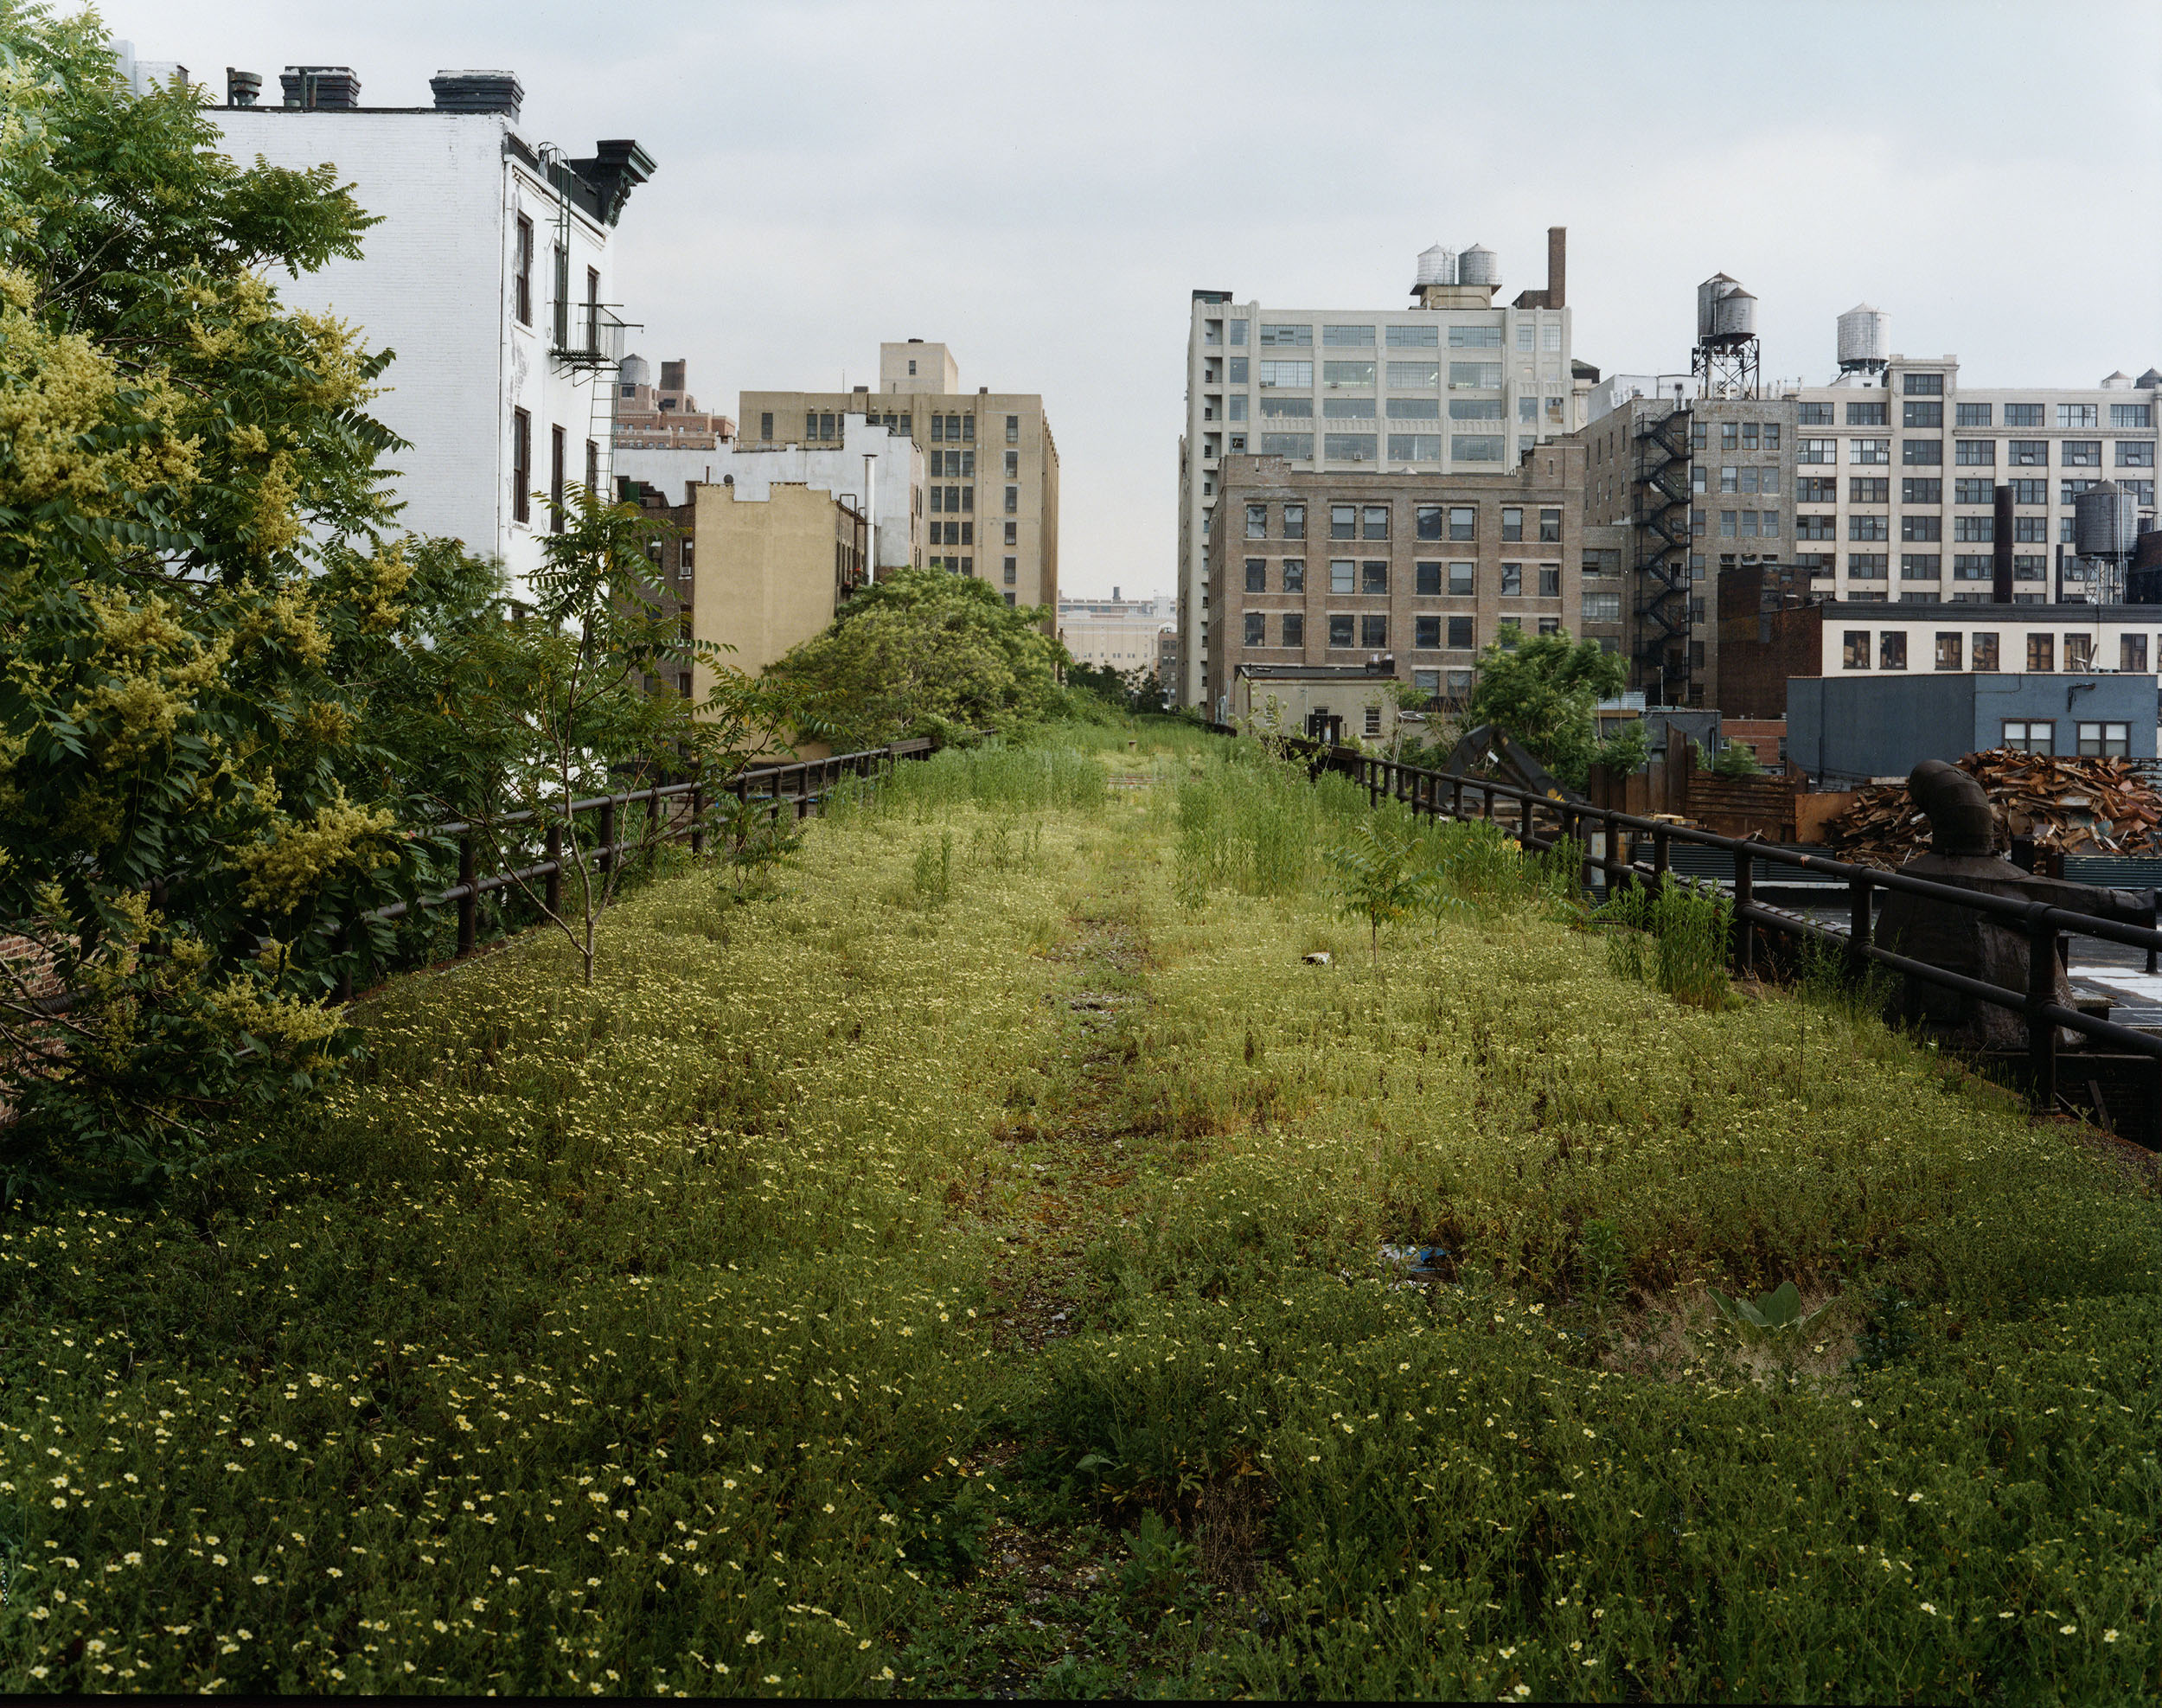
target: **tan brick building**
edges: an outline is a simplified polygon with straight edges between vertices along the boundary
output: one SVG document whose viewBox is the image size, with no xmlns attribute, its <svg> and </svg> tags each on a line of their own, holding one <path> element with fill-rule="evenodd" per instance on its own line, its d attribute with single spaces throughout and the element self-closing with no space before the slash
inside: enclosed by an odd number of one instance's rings
<svg viewBox="0 0 2162 1708">
<path fill-rule="evenodd" d="M 1562 440 L 1530 448 L 1509 473 L 1314 470 L 1280 457 L 1230 453 L 1222 463 L 1207 561 L 1211 587 L 1222 589 L 1213 616 L 1206 680 L 1206 704 L 1214 716 L 1230 711 L 1240 664 L 1362 667 L 1391 656 L 1396 678 L 1449 699 L 1468 694 L 1480 648 L 1545 632 L 1582 636 L 1584 446 Z"/>
<path fill-rule="evenodd" d="M 745 391 L 740 395 L 741 445 L 838 445 L 848 416 L 864 417 L 912 440 L 924 454 L 926 563 L 988 581 L 1014 605 L 1057 607 L 1059 459 L 1040 395 L 960 390 L 957 365 L 945 344 L 911 340 L 880 345 L 880 380 L 875 393 L 866 385 L 848 392 Z"/>
<path fill-rule="evenodd" d="M 732 648 L 726 662 L 755 676 L 795 646 L 827 629 L 840 603 L 865 579 L 866 524 L 860 512 L 822 489 L 777 482 L 762 498 L 739 498 L 732 485 L 699 485 L 692 489 L 692 530 L 674 547 L 680 558 L 684 543 L 696 547 L 695 572 L 679 579 L 677 598 L 690 607 L 694 638 Z M 701 700 L 712 687 L 706 665 L 697 666 L 691 691 Z"/>
</svg>

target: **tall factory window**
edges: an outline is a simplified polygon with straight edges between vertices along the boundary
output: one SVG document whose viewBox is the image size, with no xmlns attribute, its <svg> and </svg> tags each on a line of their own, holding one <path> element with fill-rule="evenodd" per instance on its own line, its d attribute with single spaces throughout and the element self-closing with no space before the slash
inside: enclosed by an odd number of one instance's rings
<svg viewBox="0 0 2162 1708">
<path fill-rule="evenodd" d="M 1963 669 L 1963 634 L 1958 630 L 1936 633 L 1935 646 L 1935 667 L 1937 670 L 1958 672 Z"/>
<path fill-rule="evenodd" d="M 533 317 L 532 267 L 534 256 L 534 227 L 530 219 L 520 214 L 515 222 L 514 270 L 514 313 L 521 323 L 531 325 Z"/>
<path fill-rule="evenodd" d="M 530 490 L 532 477 L 531 418 L 525 409 L 515 409 L 513 428 L 511 512 L 514 521 L 525 522 L 530 520 Z"/>
<path fill-rule="evenodd" d="M 1871 633 L 1866 630 L 1843 631 L 1842 668 L 1849 670 L 1867 670 L 1871 665 Z"/>
<path fill-rule="evenodd" d="M 2055 669 L 2055 637 L 2050 633 L 2029 634 L 2026 643 L 2026 668 L 2030 672 L 2050 673 Z"/>
<path fill-rule="evenodd" d="M 1907 636 L 1904 630 L 1880 631 L 1878 642 L 1879 651 L 1878 668 L 1884 669 L 1905 670 L 1907 662 Z"/>
<path fill-rule="evenodd" d="M 1940 374 L 1910 373 L 1904 374 L 1903 393 L 1908 396 L 1941 396 L 1943 392 L 1943 375 Z"/>
</svg>

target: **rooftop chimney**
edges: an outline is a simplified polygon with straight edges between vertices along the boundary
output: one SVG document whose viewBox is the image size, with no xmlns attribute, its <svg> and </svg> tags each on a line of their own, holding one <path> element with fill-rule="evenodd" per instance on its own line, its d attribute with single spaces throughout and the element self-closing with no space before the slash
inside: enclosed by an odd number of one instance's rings
<svg viewBox="0 0 2162 1708">
<path fill-rule="evenodd" d="M 686 387 L 686 361 L 682 360 L 664 360 L 661 365 L 662 378 L 660 389 L 670 392 L 682 392 Z"/>
<path fill-rule="evenodd" d="M 279 76 L 285 107 L 308 110 L 354 110 L 359 107 L 361 82 L 349 66 L 287 66 Z"/>
<path fill-rule="evenodd" d="M 227 70 L 227 105 L 232 107 L 253 107 L 259 98 L 262 80 L 260 74 L 228 67 Z"/>
<path fill-rule="evenodd" d="M 439 70 L 430 80 L 437 111 L 460 112 L 505 112 L 514 123 L 520 118 L 523 89 L 515 74 L 506 70 Z"/>
<path fill-rule="evenodd" d="M 1566 260 L 1566 227 L 1557 226 L 1548 227 L 1548 282 L 1545 307 L 1558 310 L 1565 306 Z"/>
</svg>

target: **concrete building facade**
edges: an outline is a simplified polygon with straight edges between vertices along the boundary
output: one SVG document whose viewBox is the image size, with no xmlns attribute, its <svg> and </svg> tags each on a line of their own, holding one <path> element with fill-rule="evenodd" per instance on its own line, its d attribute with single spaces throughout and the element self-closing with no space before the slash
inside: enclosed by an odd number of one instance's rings
<svg viewBox="0 0 2162 1708">
<path fill-rule="evenodd" d="M 1182 703 L 1200 704 L 1219 698 L 1232 677 L 1216 656 L 1225 590 L 1209 582 L 1206 566 L 1229 457 L 1273 457 L 1300 473 L 1489 476 L 1513 470 L 1526 452 L 1582 425 L 1583 402 L 1596 372 L 1574 361 L 1565 280 L 1565 233 L 1550 230 L 1548 285 L 1500 304 L 1498 259 L 1475 245 L 1459 258 L 1437 246 L 1421 258 L 1410 308 L 1395 310 L 1287 309 L 1234 301 L 1230 291 L 1193 291 L 1190 304 L 1185 430 L 1180 443 L 1180 531 L 1177 565 Z"/>
<path fill-rule="evenodd" d="M 880 344 L 880 382 L 847 392 L 745 391 L 739 396 L 739 444 L 746 448 L 796 445 L 811 449 L 843 448 L 852 417 L 885 428 L 918 447 L 924 464 L 926 564 L 991 582 L 1011 605 L 1057 607 L 1058 600 L 1059 456 L 1040 395 L 960 390 L 958 366 L 946 345 L 914 339 Z"/>
<path fill-rule="evenodd" d="M 616 457 L 617 477 L 663 492 L 671 502 L 690 502 L 694 488 L 704 485 L 732 485 L 744 500 L 758 501 L 776 484 L 797 484 L 825 492 L 860 510 L 867 476 L 872 490 L 876 536 L 873 556 L 878 573 L 925 564 L 925 457 L 911 438 L 857 415 L 842 423 L 839 443 L 815 446 L 728 440 L 707 450 L 682 445 L 622 448 Z"/>
<path fill-rule="evenodd" d="M 755 497 L 730 484 L 697 486 L 691 494 L 692 524 L 688 537 L 697 551 L 691 593 L 692 631 L 697 641 L 729 647 L 726 662 L 755 676 L 795 646 L 819 634 L 830 624 L 839 605 L 865 579 L 865 518 L 860 510 L 826 491 L 790 483 L 776 483 Z M 694 673 L 693 692 L 700 699 L 710 689 L 709 669 L 701 662 Z"/>
<path fill-rule="evenodd" d="M 1076 662 L 1106 667 L 1120 671 L 1138 670 L 1148 675 L 1156 670 L 1160 656 L 1160 634 L 1174 617 L 1176 602 L 1167 594 L 1131 600 L 1122 598 L 1120 589 L 1114 587 L 1110 599 L 1065 599 L 1059 606 L 1059 637 Z"/>
<path fill-rule="evenodd" d="M 281 80 L 285 105 L 227 105 L 209 113 L 233 157 L 306 170 L 327 163 L 380 223 L 366 232 L 360 259 L 334 259 L 302 279 L 278 281 L 283 302 L 356 323 L 370 348 L 397 352 L 371 410 L 413 447 L 395 457 L 400 525 L 419 534 L 453 537 L 502 561 L 516 590 L 538 566 L 552 517 L 545 498 L 579 481 L 610 490 L 621 330 L 612 278 L 613 236 L 627 196 L 655 168 L 635 141 L 602 141 L 590 157 L 567 158 L 533 145 L 519 130 L 522 89 L 509 72 L 441 72 L 433 80 L 433 108 L 370 108 L 359 105 L 360 80 L 348 67 L 289 67 Z M 253 99 L 243 85 L 228 99 Z"/>
<path fill-rule="evenodd" d="M 1215 470 L 1214 514 L 1225 520 L 1211 534 L 1204 567 L 1210 586 L 1221 588 L 1203 683 L 1206 707 L 1222 716 L 1241 664 L 1363 668 L 1385 655 L 1398 680 L 1446 699 L 1468 694 L 1480 649 L 1528 635 L 1581 633 L 1584 446 L 1566 440 L 1538 445 L 1509 470 L 1417 473 L 1316 470 L 1285 457 L 1241 451 L 1225 454 Z"/>
</svg>

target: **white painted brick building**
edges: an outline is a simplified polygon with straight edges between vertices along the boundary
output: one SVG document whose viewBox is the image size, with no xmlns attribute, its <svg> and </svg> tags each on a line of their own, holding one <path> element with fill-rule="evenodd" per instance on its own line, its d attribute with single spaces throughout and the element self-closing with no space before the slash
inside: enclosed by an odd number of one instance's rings
<svg viewBox="0 0 2162 1708">
<path fill-rule="evenodd" d="M 412 446 L 393 457 L 406 529 L 459 538 L 472 550 L 500 558 L 518 588 L 537 566 L 551 515 L 543 497 L 575 481 L 611 485 L 616 365 L 623 352 L 611 268 L 612 232 L 624 200 L 654 163 L 631 141 L 602 142 L 591 157 L 572 159 L 519 134 L 519 85 L 508 73 L 444 73 L 434 79 L 435 108 L 370 108 L 357 105 L 225 106 L 214 111 L 233 157 L 302 169 L 327 164 L 381 222 L 366 233 L 360 260 L 336 259 L 300 280 L 278 280 L 284 302 L 357 323 L 371 347 L 396 352 L 373 412 Z M 296 74 L 337 71 L 357 98 L 357 82 L 344 68 L 291 67 L 283 80 L 289 102 L 313 99 L 318 79 Z"/>
</svg>

